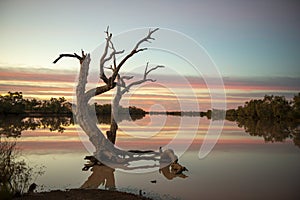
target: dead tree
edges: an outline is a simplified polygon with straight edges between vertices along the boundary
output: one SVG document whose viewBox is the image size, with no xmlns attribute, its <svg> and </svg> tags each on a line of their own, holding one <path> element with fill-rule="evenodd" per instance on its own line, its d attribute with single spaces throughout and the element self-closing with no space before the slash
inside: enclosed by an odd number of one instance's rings
<svg viewBox="0 0 300 200">
<path fill-rule="evenodd" d="M 94 97 L 102 94 L 114 88 L 117 84 L 116 79 L 119 75 L 119 71 L 129 58 L 133 57 L 136 54 L 147 49 L 148 48 L 141 48 L 141 45 L 146 42 L 151 42 L 153 39 L 152 34 L 156 32 L 158 28 L 152 30 L 150 29 L 147 35 L 136 43 L 132 50 L 117 64 L 116 55 L 124 53 L 124 51 L 116 51 L 112 41 L 112 34 L 106 29 L 106 41 L 103 54 L 100 59 L 100 78 L 105 84 L 89 90 L 86 90 L 87 79 L 89 70 L 89 65 L 91 61 L 90 54 L 85 54 L 83 50 L 81 56 L 74 54 L 62 54 L 53 62 L 56 63 L 60 59 L 64 57 L 73 57 L 78 59 L 80 63 L 80 69 L 77 87 L 76 88 L 76 104 L 75 117 L 77 122 L 82 129 L 89 137 L 90 142 L 95 146 L 96 150 L 94 157 L 103 163 L 109 164 L 107 163 L 124 164 L 134 160 L 140 160 L 137 158 L 144 154 L 124 151 L 117 148 L 103 135 L 97 124 L 97 120 L 90 115 L 87 108 L 89 100 Z M 108 62 L 112 62 L 113 73 L 108 77 L 105 72 L 105 67 Z M 159 152 L 152 152 L 153 157 L 159 156 Z"/>
<path fill-rule="evenodd" d="M 107 136 L 108 139 L 114 144 L 115 144 L 118 127 L 119 118 L 119 114 L 120 102 L 122 98 L 122 96 L 130 90 L 134 86 L 142 84 L 146 82 L 154 82 L 157 80 L 149 78 L 148 79 L 148 75 L 153 71 L 159 68 L 163 68 L 165 66 L 158 65 L 155 67 L 149 69 L 149 63 L 147 62 L 143 76 L 142 80 L 135 81 L 128 84 L 126 84 L 126 80 L 130 80 L 134 77 L 132 76 L 122 76 L 118 74 L 117 79 L 117 88 L 116 93 L 113 100 L 111 109 L 111 121 L 110 130 L 106 132 Z M 115 68 L 111 67 L 109 68 L 114 72 Z"/>
<path fill-rule="evenodd" d="M 137 42 L 137 43 L 129 53 L 117 64 L 116 55 L 119 54 L 124 53 L 124 51 L 116 51 L 112 41 L 112 34 L 106 31 L 106 41 L 103 54 L 100 60 L 100 78 L 105 84 L 89 90 L 86 90 L 87 80 L 89 69 L 89 65 L 91 61 L 90 54 L 86 54 L 82 51 L 81 56 L 74 54 L 62 54 L 53 62 L 55 63 L 63 57 L 73 57 L 78 59 L 80 63 L 80 68 L 78 82 L 76 89 L 76 104 L 75 115 L 76 121 L 82 129 L 88 136 L 90 141 L 96 148 L 94 155 L 88 158 L 91 162 L 86 165 L 84 169 L 86 170 L 96 164 L 110 166 L 115 168 L 130 169 L 136 169 L 129 166 L 131 161 L 137 161 L 146 160 L 157 161 L 168 164 L 177 162 L 177 157 L 172 150 L 168 149 L 164 151 L 160 149 L 158 152 L 152 151 L 144 151 L 136 150 L 126 151 L 116 148 L 113 143 L 108 140 L 97 126 L 97 119 L 88 113 L 88 103 L 90 99 L 98 95 L 100 95 L 114 88 L 119 82 L 119 94 L 122 94 L 128 91 L 132 86 L 140 84 L 146 81 L 155 81 L 151 79 L 147 79 L 147 75 L 152 71 L 162 66 L 157 66 L 149 70 L 147 65 L 145 70 L 144 77 L 142 80 L 131 83 L 126 86 L 124 81 L 125 77 L 120 77 L 119 72 L 121 68 L 127 60 L 136 54 L 147 49 L 148 48 L 141 48 L 141 44 L 155 39 L 151 35 L 159 29 L 150 30 L 146 36 Z M 105 72 L 106 63 L 112 62 L 111 67 L 113 72 L 108 78 Z M 154 166 L 147 166 L 137 167 L 140 168 L 150 168 Z M 116 98 L 116 104 L 120 101 Z M 123 90 L 121 88 L 123 84 Z"/>
</svg>

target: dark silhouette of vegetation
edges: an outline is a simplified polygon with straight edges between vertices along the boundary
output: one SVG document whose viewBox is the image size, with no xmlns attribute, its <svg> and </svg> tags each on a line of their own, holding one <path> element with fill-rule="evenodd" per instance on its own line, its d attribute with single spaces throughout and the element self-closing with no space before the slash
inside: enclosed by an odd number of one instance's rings
<svg viewBox="0 0 300 200">
<path fill-rule="evenodd" d="M 20 159 L 20 154 L 16 148 L 16 142 L 10 142 L 1 140 L 0 136 L 0 195 L 1 199 L 11 199 L 14 197 L 20 196 L 28 190 L 30 185 L 36 178 L 44 173 L 43 168 L 38 166 L 32 167 L 28 166 L 24 159 Z"/>
<path fill-rule="evenodd" d="M 11 115 L 34 116 L 42 117 L 49 116 L 72 116 L 72 104 L 66 101 L 65 97 L 53 98 L 49 100 L 38 100 L 34 98 L 30 100 L 28 99 L 24 99 L 22 92 L 9 92 L 5 95 L 0 95 L 0 115 Z M 118 111 L 118 115 L 119 113 L 121 119 L 129 119 L 130 117 L 134 120 L 139 119 L 145 116 L 146 112 L 140 108 L 133 106 L 128 107 L 130 108 L 124 108 L 119 105 Z M 100 120 L 103 115 L 111 115 L 111 104 L 100 105 L 96 103 L 93 106 L 89 105 L 88 109 L 93 110 L 94 108 L 97 115 Z M 129 114 L 131 115 L 128 118 L 123 116 Z"/>
<path fill-rule="evenodd" d="M 73 118 L 68 116 L 56 116 L 34 117 L 29 117 L 21 115 L 12 116 L 0 117 L 0 136 L 13 137 L 20 137 L 22 132 L 26 130 L 47 129 L 51 131 L 56 131 L 62 134 L 67 127 L 75 124 Z M 120 115 L 120 121 L 126 120 L 130 121 L 131 120 L 135 121 L 144 117 L 144 116 L 140 110 L 141 114 L 132 114 L 131 117 L 127 115 Z M 99 124 L 111 124 L 111 115 L 98 115 L 97 118 Z M 139 109 L 131 107 L 129 110 L 133 109 L 134 112 Z"/>
<path fill-rule="evenodd" d="M 225 114 L 226 112 L 226 119 L 232 121 L 236 121 L 240 119 L 245 119 L 266 120 L 273 120 L 278 121 L 285 120 L 296 121 L 300 119 L 300 93 L 294 97 L 291 101 L 286 100 L 284 96 L 276 96 L 270 95 L 272 96 L 265 95 L 264 99 L 252 100 L 246 102 L 244 106 L 240 106 L 236 109 L 230 109 L 225 112 L 224 110 L 220 110 L 216 109 L 208 110 L 206 112 L 192 111 L 176 111 L 158 112 L 154 111 L 148 112 L 145 114 L 156 115 L 162 115 L 185 116 L 194 116 L 198 117 L 198 116 L 202 117 L 206 116 L 209 119 L 216 120 L 220 119 L 224 119 Z"/>
<path fill-rule="evenodd" d="M 293 121 L 287 121 L 283 120 L 279 121 L 275 120 L 264 120 L 244 119 L 240 118 L 237 122 L 238 126 L 244 128 L 246 133 L 247 133 L 252 136 L 258 136 L 263 137 L 266 142 L 283 142 L 287 139 L 292 139 L 295 145 L 299 146 L 300 148 L 300 131 L 298 127 L 299 126 L 299 122 Z"/>
<path fill-rule="evenodd" d="M 5 135 L 3 136 L 12 137 L 20 137 L 22 132 L 22 131 L 29 130 L 43 129 L 47 128 L 51 131 L 55 131 L 62 132 L 65 130 L 65 127 L 69 126 L 74 123 L 73 118 L 69 117 L 44 117 L 40 118 L 26 117 L 19 115 L 17 116 L 8 116 L 4 118 L 0 117 L 0 136 Z"/>
<path fill-rule="evenodd" d="M 131 107 L 127 108 L 123 108 L 121 107 L 119 111 L 118 118 L 119 122 L 121 122 L 124 120 L 131 121 L 135 121 L 143 118 L 144 116 L 145 118 L 146 113 L 144 110 L 134 107 L 129 106 Z M 97 114 L 98 123 L 101 124 L 111 124 L 111 116 L 110 112 L 102 114 Z M 108 105 L 110 107 L 111 105 L 109 104 L 105 104 Z M 105 110 L 107 109 L 106 107 Z"/>
<path fill-rule="evenodd" d="M 8 94 L 3 96 L 1 94 L 0 97 L 0 113 L 6 114 L 10 113 L 15 114 L 24 113 L 25 111 L 25 103 L 22 94 L 22 92 L 8 92 Z"/>
<path fill-rule="evenodd" d="M 270 95 L 272 96 L 266 95 L 262 100 L 260 99 L 251 100 L 248 102 L 246 102 L 244 106 L 239 106 L 238 109 L 233 109 L 227 110 L 226 115 L 227 118 L 233 120 L 240 118 L 245 118 L 249 119 L 249 118 L 257 120 L 261 119 L 261 120 L 265 119 L 280 120 L 295 120 L 300 118 L 300 92 L 290 101 L 286 100 L 285 96 L 276 96 Z"/>
<path fill-rule="evenodd" d="M 201 117 L 208 116 L 208 113 L 212 111 L 210 110 L 206 111 L 208 112 L 190 111 L 165 111 L 167 112 L 156 111 L 146 112 L 146 114 L 155 115 L 163 115 L 180 116 L 184 116 L 197 117 Z"/>
<path fill-rule="evenodd" d="M 52 98 L 49 100 L 38 100 L 34 98 L 30 100 L 28 99 L 24 99 L 23 96 L 22 92 L 8 92 L 8 94 L 4 95 L 0 95 L 0 114 L 4 115 L 11 114 L 45 114 L 43 115 L 50 114 L 72 114 L 72 104 L 66 101 L 67 100 L 63 97 L 57 98 Z"/>
<path fill-rule="evenodd" d="M 244 106 L 239 106 L 238 109 L 231 109 L 226 111 L 226 119 L 232 121 L 236 121 L 239 127 L 243 127 L 245 130 L 245 132 L 252 136 L 259 136 L 263 137 L 266 142 L 282 142 L 289 138 L 293 140 L 294 144 L 300 147 L 300 131 L 299 127 L 300 123 L 300 92 L 290 101 L 286 100 L 284 96 L 270 96 L 266 95 L 262 100 L 253 100 L 246 102 Z"/>
<path fill-rule="evenodd" d="M 0 136 L 3 135 L 9 137 L 20 137 L 22 132 L 26 130 L 47 129 L 51 131 L 55 131 L 63 133 L 66 128 L 67 127 L 75 124 L 73 117 L 65 116 L 54 116 L 34 117 L 29 117 L 25 115 L 11 115 L 4 117 L 0 117 Z M 131 107 L 127 108 L 123 108 L 119 110 L 126 114 L 120 114 L 120 120 L 132 120 L 134 121 L 143 118 L 145 115 L 143 110 L 135 107 Z M 111 120 L 110 110 L 110 106 L 111 105 L 107 104 L 102 106 L 97 104 L 97 108 L 101 114 L 97 115 L 98 123 L 101 124 L 110 124 Z M 128 111 L 131 116 L 128 116 Z"/>
<path fill-rule="evenodd" d="M 138 118 L 140 117 L 138 116 L 143 116 L 143 118 L 146 114 L 146 113 L 143 109 L 135 107 L 136 106 L 129 106 L 129 108 L 125 108 L 121 106 L 118 106 L 117 113 L 118 116 L 126 115 L 130 114 L 133 119 Z M 91 109 L 95 109 L 97 115 L 111 115 L 111 104 L 97 105 L 99 104 L 95 103 L 95 108 L 91 107 Z"/>
</svg>

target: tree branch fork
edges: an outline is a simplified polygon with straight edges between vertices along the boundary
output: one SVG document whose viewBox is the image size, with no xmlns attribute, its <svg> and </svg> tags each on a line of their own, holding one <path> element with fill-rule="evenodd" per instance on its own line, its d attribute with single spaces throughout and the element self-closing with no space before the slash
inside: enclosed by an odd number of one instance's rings
<svg viewBox="0 0 300 200">
<path fill-rule="evenodd" d="M 116 55 L 125 53 L 125 50 L 117 51 L 115 48 L 112 40 L 113 36 L 109 31 L 109 27 L 108 26 L 105 32 L 106 36 L 105 40 L 106 40 L 103 53 L 101 57 L 99 66 L 100 70 L 99 78 L 105 83 L 105 85 L 97 87 L 85 92 L 85 100 L 88 101 L 94 96 L 96 96 L 106 92 L 114 88 L 118 84 L 120 84 L 119 81 L 116 82 L 116 78 L 119 77 L 122 84 L 127 77 L 120 77 L 119 72 L 121 68 L 126 62 L 130 58 L 136 54 L 142 51 L 147 50 L 147 48 L 143 48 L 139 47 L 144 43 L 147 42 L 151 43 L 151 40 L 156 40 L 151 35 L 160 29 L 156 28 L 152 30 L 150 28 L 147 34 L 144 38 L 140 39 L 129 53 L 117 64 Z M 75 53 L 71 54 L 60 54 L 58 58 L 53 61 L 54 65 L 61 59 L 65 57 L 69 57 L 73 58 L 78 59 L 82 69 L 82 65 L 87 56 L 91 56 L 82 50 L 81 51 L 81 56 Z M 147 62 L 144 75 L 144 79 L 139 81 L 134 82 L 124 87 L 124 92 L 129 90 L 129 88 L 135 85 L 140 84 L 147 81 L 156 82 L 152 79 L 146 79 L 147 75 L 152 71 L 163 66 L 157 66 L 147 71 L 148 66 Z M 113 73 L 110 77 L 107 77 L 106 72 L 105 74 L 105 69 L 112 69 Z M 106 67 L 107 62 L 111 62 L 110 67 Z M 90 60 L 87 64 L 89 65 Z M 121 84 L 123 86 L 125 85 Z M 127 78 L 129 81 L 128 77 Z"/>
</svg>

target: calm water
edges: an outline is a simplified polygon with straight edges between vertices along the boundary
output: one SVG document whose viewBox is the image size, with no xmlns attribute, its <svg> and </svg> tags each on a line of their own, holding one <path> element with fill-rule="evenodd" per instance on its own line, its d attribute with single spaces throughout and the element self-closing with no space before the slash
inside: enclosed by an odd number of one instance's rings
<svg viewBox="0 0 300 200">
<path fill-rule="evenodd" d="M 90 154 L 83 144 L 78 134 L 76 126 L 68 126 L 63 133 L 51 132 L 45 129 L 38 129 L 34 131 L 23 131 L 21 137 L 17 140 L 24 157 L 30 165 L 42 165 L 46 167 L 45 174 L 35 181 L 39 186 L 39 190 L 78 188 L 85 184 L 89 184 L 101 188 L 116 187 L 117 190 L 122 190 L 138 193 L 140 189 L 148 196 L 158 199 L 260 199 L 300 199 L 298 190 L 300 183 L 300 148 L 296 146 L 288 139 L 279 143 L 266 143 L 262 137 L 248 135 L 243 128 L 239 128 L 235 123 L 226 121 L 219 141 L 209 155 L 203 159 L 198 159 L 198 154 L 210 121 L 204 118 L 165 116 L 147 116 L 141 120 L 133 122 L 124 121 L 119 125 L 121 129 L 118 134 L 117 144 L 120 148 L 129 149 L 150 149 L 157 150 L 160 146 L 164 147 L 180 132 L 180 138 L 174 146 L 180 148 L 184 142 L 193 141 L 191 145 L 179 159 L 179 163 L 187 168 L 189 172 L 184 172 L 185 176 L 166 177 L 157 168 L 153 168 L 152 172 L 142 173 L 125 172 L 117 169 L 113 170 L 106 167 L 94 167 L 92 171 L 81 171 L 85 162 L 84 157 Z M 108 129 L 109 125 L 100 125 L 102 130 Z M 174 148 L 175 153 L 181 154 Z M 154 179 L 157 183 L 151 183 Z"/>
</svg>

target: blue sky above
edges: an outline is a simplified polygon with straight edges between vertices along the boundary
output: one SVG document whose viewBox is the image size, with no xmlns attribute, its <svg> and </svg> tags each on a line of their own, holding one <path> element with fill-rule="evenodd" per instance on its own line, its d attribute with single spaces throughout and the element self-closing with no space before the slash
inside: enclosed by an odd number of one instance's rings
<svg viewBox="0 0 300 200">
<path fill-rule="evenodd" d="M 56 67 L 69 69 L 71 65 L 77 65 L 77 61 L 65 61 L 56 66 L 52 65 L 52 61 L 62 52 L 79 52 L 81 48 L 89 52 L 93 51 L 96 47 L 104 41 L 104 31 L 107 25 L 111 26 L 111 31 L 115 34 L 135 28 L 146 27 L 158 27 L 172 29 L 183 33 L 191 37 L 204 47 L 218 66 L 222 75 L 226 77 L 236 76 L 245 77 L 261 76 L 276 77 L 299 77 L 300 71 L 299 61 L 300 43 L 300 3 L 296 1 L 281 1 L 273 0 L 251 1 L 234 1 L 230 0 L 208 1 L 69 1 L 36 1 L 32 0 L 22 1 L 9 0 L 0 2 L 0 24 L 1 28 L 0 37 L 0 65 L 7 67 L 19 66 L 42 68 L 51 68 Z M 139 38 L 133 38 L 134 42 Z"/>
</svg>

